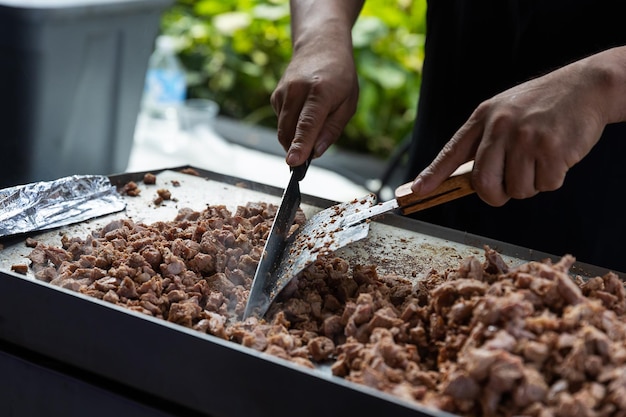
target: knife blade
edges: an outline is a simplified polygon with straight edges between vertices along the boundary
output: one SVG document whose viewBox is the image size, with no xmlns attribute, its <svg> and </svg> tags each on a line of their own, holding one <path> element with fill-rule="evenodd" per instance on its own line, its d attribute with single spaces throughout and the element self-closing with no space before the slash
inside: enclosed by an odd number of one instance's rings
<svg viewBox="0 0 626 417">
<path fill-rule="evenodd" d="M 276 214 L 262 253 L 261 258 L 257 267 L 243 317 L 244 319 L 252 315 L 256 311 L 265 311 L 270 303 L 270 291 L 274 287 L 273 283 L 277 278 L 274 273 L 278 266 L 285 248 L 288 235 L 301 201 L 301 195 L 299 183 L 305 176 L 311 161 L 310 157 L 304 164 L 291 169 L 291 176 L 288 184 L 283 193 L 282 200 Z"/>
</svg>

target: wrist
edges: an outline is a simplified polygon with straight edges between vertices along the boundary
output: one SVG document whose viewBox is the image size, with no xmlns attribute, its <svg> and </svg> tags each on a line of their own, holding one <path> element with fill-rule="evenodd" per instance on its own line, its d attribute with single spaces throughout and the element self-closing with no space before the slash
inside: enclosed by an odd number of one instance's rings
<svg viewBox="0 0 626 417">
<path fill-rule="evenodd" d="M 361 10 L 363 0 L 291 0 L 291 16 L 292 44 L 294 52 L 313 44 L 323 48 L 329 47 L 333 50 L 337 48 L 348 48 L 352 51 L 352 28 Z"/>
<path fill-rule="evenodd" d="M 582 61 L 585 64 L 584 69 L 589 72 L 592 88 L 597 92 L 596 96 L 598 100 L 597 106 L 602 110 L 603 119 L 606 124 L 626 121 L 626 47 L 617 47 L 602 52 L 589 57 Z"/>
</svg>

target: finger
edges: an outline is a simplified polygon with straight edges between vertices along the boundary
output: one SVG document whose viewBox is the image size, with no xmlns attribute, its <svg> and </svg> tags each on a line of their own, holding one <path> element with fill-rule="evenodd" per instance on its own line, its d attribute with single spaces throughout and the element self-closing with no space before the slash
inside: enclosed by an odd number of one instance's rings
<svg viewBox="0 0 626 417">
<path fill-rule="evenodd" d="M 504 175 L 503 188 L 506 195 L 511 198 L 516 199 L 524 199 L 536 195 L 538 191 L 535 186 L 536 182 L 536 159 L 527 153 L 512 153 L 507 155 L 504 167 Z"/>
<path fill-rule="evenodd" d="M 548 161 L 540 158 L 536 163 L 535 185 L 534 185 L 536 190 L 541 192 L 558 190 L 563 184 L 567 173 L 569 169 L 565 163 L 560 163 L 557 161 Z"/>
<path fill-rule="evenodd" d="M 288 151 L 286 159 L 287 164 L 291 166 L 297 166 L 303 164 L 309 157 L 312 154 L 315 143 L 324 123 L 328 113 L 326 109 L 316 101 L 313 97 L 310 97 L 304 104 L 296 125 L 294 136 Z"/>
<path fill-rule="evenodd" d="M 284 101 L 283 88 L 280 83 L 272 93 L 270 97 L 270 103 L 276 115 L 279 115 Z"/>
<path fill-rule="evenodd" d="M 482 134 L 482 125 L 471 118 L 454 134 L 451 140 L 447 143 L 430 165 L 423 170 L 416 178 L 412 185 L 412 191 L 418 195 L 423 195 L 431 192 L 446 179 L 461 165 L 474 157 L 475 151 Z"/>
<path fill-rule="evenodd" d="M 277 137 L 279 142 L 287 153 L 289 150 L 295 136 L 296 128 L 301 111 L 302 110 L 301 103 L 295 105 L 292 101 L 290 107 L 284 106 L 284 110 L 282 110 L 278 118 L 277 131 Z"/>
<path fill-rule="evenodd" d="M 483 201 L 492 206 L 497 207 L 506 203 L 510 198 L 506 192 L 504 182 L 504 174 L 506 153 L 502 141 L 498 141 L 492 126 L 487 126 L 484 133 L 481 141 L 476 151 L 474 166 L 472 177 L 472 184 L 477 194 Z"/>
<path fill-rule="evenodd" d="M 329 114 L 316 141 L 314 148 L 314 157 L 319 157 L 334 143 L 338 140 L 343 130 L 356 110 L 356 104 L 349 104 L 346 102 L 339 107 L 336 111 Z"/>
<path fill-rule="evenodd" d="M 307 91 L 300 87 L 292 85 L 285 94 L 282 89 L 275 91 L 271 98 L 272 105 L 278 117 L 277 128 L 277 137 L 279 142 L 287 153 L 295 133 L 297 122 L 308 93 Z"/>
<path fill-rule="evenodd" d="M 317 158 L 323 155 L 330 146 L 336 142 L 339 138 L 341 130 L 337 125 L 331 124 L 327 122 L 321 131 L 314 146 L 313 151 L 313 157 Z"/>
<path fill-rule="evenodd" d="M 489 142 L 502 145 L 496 148 L 497 152 L 493 153 L 494 158 L 499 158 L 494 164 L 502 162 L 502 189 L 506 197 L 501 195 L 491 198 L 494 200 L 498 199 L 503 201 L 508 198 L 519 199 L 529 198 L 537 194 L 535 186 L 535 175 L 538 135 L 535 129 L 529 129 L 505 116 L 498 121 L 490 131 L 492 137 Z M 500 190 L 496 191 L 500 194 Z"/>
<path fill-rule="evenodd" d="M 277 117 L 277 137 L 279 142 L 285 151 L 285 153 L 288 149 L 288 143 L 285 143 L 285 139 L 289 134 L 287 133 L 285 128 L 286 124 L 285 114 L 282 111 L 283 101 L 284 103 L 282 91 L 277 88 L 270 97 L 270 103 Z"/>
</svg>

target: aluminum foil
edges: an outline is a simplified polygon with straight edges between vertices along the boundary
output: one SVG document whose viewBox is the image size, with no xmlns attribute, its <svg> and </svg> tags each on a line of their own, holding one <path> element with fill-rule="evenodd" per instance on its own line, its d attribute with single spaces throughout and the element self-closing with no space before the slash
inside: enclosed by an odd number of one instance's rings
<svg viewBox="0 0 626 417">
<path fill-rule="evenodd" d="M 126 206 L 124 199 L 111 184 L 108 177 L 96 175 L 75 175 L 52 181 L 31 183 L 0 190 L 0 237 L 54 228 L 80 222 L 104 215 L 124 210 Z"/>
</svg>

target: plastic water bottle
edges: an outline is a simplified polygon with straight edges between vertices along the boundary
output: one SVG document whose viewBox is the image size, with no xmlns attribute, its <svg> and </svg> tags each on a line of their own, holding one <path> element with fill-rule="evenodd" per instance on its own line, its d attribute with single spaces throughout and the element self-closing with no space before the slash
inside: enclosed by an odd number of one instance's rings
<svg viewBox="0 0 626 417">
<path fill-rule="evenodd" d="M 185 70 L 176 53 L 176 41 L 172 36 L 162 35 L 156 38 L 156 47 L 149 60 L 145 83 L 143 98 L 143 104 L 144 110 L 151 117 L 171 119 L 176 119 L 177 110 L 183 103 L 186 98 L 186 77 Z"/>
</svg>

